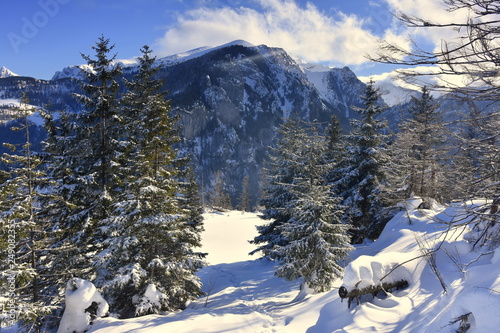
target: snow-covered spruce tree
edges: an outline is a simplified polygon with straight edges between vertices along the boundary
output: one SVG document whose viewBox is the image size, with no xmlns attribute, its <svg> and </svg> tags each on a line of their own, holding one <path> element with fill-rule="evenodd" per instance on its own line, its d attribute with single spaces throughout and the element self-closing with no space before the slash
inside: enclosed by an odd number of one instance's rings
<svg viewBox="0 0 500 333">
<path fill-rule="evenodd" d="M 381 94 L 374 88 L 374 82 L 370 81 L 366 86 L 363 98 L 364 104 L 363 108 L 355 108 L 361 119 L 351 121 L 352 131 L 346 137 L 346 154 L 341 164 L 340 172 L 342 176 L 335 184 L 339 194 L 344 198 L 343 204 L 347 207 L 346 217 L 351 219 L 354 228 L 352 242 L 359 243 L 366 238 L 376 238 L 383 228 L 381 214 L 384 205 L 381 200 L 381 187 L 384 177 L 382 165 L 386 162 L 385 152 L 383 147 L 385 135 L 381 134 L 385 126 L 384 122 L 376 118 L 386 109 L 378 102 Z"/>
<path fill-rule="evenodd" d="M 44 127 L 47 132 L 47 138 L 42 142 L 43 150 L 39 155 L 42 160 L 42 167 L 46 175 L 47 180 L 43 189 L 44 196 L 40 197 L 39 214 L 44 220 L 48 222 L 49 228 L 45 233 L 51 239 L 50 246 L 46 247 L 47 254 L 45 258 L 47 271 L 42 282 L 46 285 L 43 293 L 50 297 L 50 301 L 54 309 L 50 315 L 44 319 L 44 328 L 51 329 L 58 326 L 64 310 L 64 303 L 65 287 L 68 280 L 77 275 L 82 275 L 82 267 L 78 265 L 80 249 L 73 235 L 79 232 L 78 225 L 72 225 L 75 206 L 69 201 L 73 197 L 75 188 L 71 185 L 73 178 L 71 167 L 72 158 L 65 153 L 71 136 L 70 115 L 64 111 L 59 111 L 57 119 L 54 119 L 54 114 L 50 105 L 37 111 L 44 120 Z M 83 267 L 83 271 L 89 270 Z"/>
<path fill-rule="evenodd" d="M 75 95 L 76 99 L 82 104 L 83 110 L 79 112 L 63 112 L 61 120 L 57 125 L 52 124 L 52 133 L 46 149 L 52 157 L 48 168 L 51 178 L 57 180 L 54 192 L 63 199 L 59 216 L 54 222 L 66 238 L 59 245 L 65 249 L 57 260 L 59 265 L 66 265 L 68 271 L 79 277 L 89 280 L 95 280 L 104 272 L 98 272 L 94 256 L 103 250 L 107 226 L 102 223 L 110 216 L 113 202 L 121 195 L 122 179 L 118 170 L 121 145 L 116 139 L 120 130 L 118 121 L 118 104 L 116 98 L 119 86 L 117 80 L 121 72 L 120 66 L 115 66 L 109 54 L 113 48 L 105 37 L 100 37 L 93 48 L 95 52 L 95 58 L 85 55 L 81 56 L 87 61 L 88 67 L 82 71 L 86 79 L 81 87 L 83 94 Z"/>
<path fill-rule="evenodd" d="M 340 261 L 344 260 L 352 249 L 348 232 L 350 225 L 342 221 L 344 213 L 344 208 L 341 204 L 342 199 L 331 195 L 331 186 L 323 185 L 326 173 L 330 166 L 326 158 L 327 148 L 327 140 L 316 132 L 316 124 L 312 124 L 304 137 L 299 138 L 300 148 L 295 151 L 297 164 L 302 171 L 294 175 L 292 183 L 288 185 L 288 190 L 293 193 L 294 198 L 286 203 L 284 208 L 290 216 L 289 220 L 277 226 L 277 231 L 288 241 L 282 245 L 277 244 L 273 249 L 280 261 L 280 266 L 275 273 L 279 276 L 290 280 L 302 277 L 307 286 L 318 292 L 329 290 L 333 282 L 342 275 L 343 270 Z"/>
<path fill-rule="evenodd" d="M 102 289 L 104 296 L 110 305 L 110 311 L 124 318 L 185 308 L 187 302 L 198 297 L 201 293 L 201 284 L 195 272 L 204 265 L 201 254 L 193 252 L 193 248 L 200 245 L 200 225 L 199 216 L 194 217 L 195 221 L 191 221 L 192 214 L 177 197 L 180 192 L 178 169 L 174 166 L 177 153 L 173 146 L 179 139 L 175 125 L 176 119 L 169 115 L 170 101 L 165 99 L 166 92 L 162 91 L 163 82 L 153 77 L 157 71 L 149 47 L 145 46 L 139 59 L 139 71 L 132 82 L 127 83 L 127 92 L 123 95 L 119 117 L 123 130 L 119 139 L 123 151 L 120 157 L 121 176 L 124 181 L 119 198 L 112 203 L 109 216 L 101 222 L 105 228 L 104 250 L 98 254 L 99 261 L 97 264 L 104 273 L 96 281 L 96 285 Z"/>
<path fill-rule="evenodd" d="M 329 186 L 311 184 L 307 192 L 301 194 L 299 199 L 293 202 L 293 207 L 289 207 L 293 217 L 286 223 L 278 227 L 288 242 L 285 246 L 277 246 L 276 251 L 280 253 L 282 263 L 275 273 L 279 276 L 290 280 L 302 277 L 309 288 L 313 288 L 317 292 L 322 292 L 331 289 L 333 282 L 343 274 L 342 261 L 346 259 L 352 248 L 348 231 L 351 226 L 342 221 L 344 210 L 339 197 L 332 197 L 329 193 Z"/>
<path fill-rule="evenodd" d="M 395 141 L 391 146 L 391 161 L 388 165 L 387 172 L 392 187 L 391 192 L 397 201 L 404 200 L 413 194 L 421 197 L 439 200 L 448 199 L 446 191 L 447 185 L 443 179 L 443 174 L 446 167 L 445 160 L 446 151 L 444 146 L 446 139 L 446 130 L 444 126 L 439 106 L 434 100 L 428 89 L 424 87 L 420 98 L 413 97 L 409 109 L 410 118 L 400 124 L 400 130 L 397 134 Z"/>
<path fill-rule="evenodd" d="M 297 192 L 292 190 L 292 186 L 297 176 L 302 174 L 301 166 L 297 159 L 297 153 L 301 145 L 300 140 L 305 137 L 305 131 L 304 124 L 297 116 L 293 116 L 285 120 L 278 131 L 278 140 L 275 148 L 271 148 L 271 152 L 270 161 L 266 171 L 266 183 L 262 190 L 260 202 L 264 209 L 260 218 L 271 221 L 269 223 L 256 227 L 259 235 L 249 242 L 253 244 L 259 245 L 251 254 L 261 252 L 266 256 L 272 259 L 279 259 L 279 253 L 275 252 L 275 246 L 287 244 L 287 240 L 281 232 L 278 227 L 284 223 L 287 223 L 291 217 L 290 213 L 286 208 L 291 201 L 297 198 Z"/>
<path fill-rule="evenodd" d="M 50 262 L 54 255 L 47 250 L 53 241 L 50 222 L 46 220 L 41 212 L 40 206 L 44 198 L 41 188 L 47 183 L 47 179 L 40 167 L 41 161 L 31 149 L 30 128 L 32 124 L 28 117 L 35 111 L 29 105 L 29 101 L 24 93 L 20 107 L 17 111 L 19 116 L 13 129 L 24 133 L 25 141 L 21 146 L 3 143 L 12 150 L 11 154 L 6 153 L 0 158 L 0 162 L 6 166 L 6 171 L 2 171 L 2 177 L 3 181 L 0 185 L 0 222 L 2 231 L 0 242 L 1 249 L 0 260 L 0 273 L 1 277 L 0 288 L 1 293 L 4 297 L 0 305 L 3 309 L 0 321 L 3 325 L 18 322 L 19 328 L 26 332 L 42 332 L 47 315 L 53 311 L 52 298 L 48 291 L 46 276 L 51 281 L 49 270 Z"/>
</svg>

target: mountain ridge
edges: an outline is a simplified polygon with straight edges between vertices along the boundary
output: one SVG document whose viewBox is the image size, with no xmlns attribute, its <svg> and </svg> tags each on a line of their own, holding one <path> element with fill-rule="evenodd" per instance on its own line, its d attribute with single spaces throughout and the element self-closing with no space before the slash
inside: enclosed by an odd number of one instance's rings
<svg viewBox="0 0 500 333">
<path fill-rule="evenodd" d="M 226 184 L 226 189 L 236 205 L 242 189 L 241 179 L 247 175 L 250 179 L 250 195 L 253 206 L 257 203 L 261 174 L 269 154 L 269 147 L 274 145 L 278 127 L 292 113 L 308 121 L 316 120 L 327 127 L 332 115 L 336 115 L 344 129 L 348 129 L 350 118 L 357 115 L 350 108 L 362 106 L 361 96 L 365 86 L 348 67 L 335 68 L 307 66 L 296 61 L 283 49 L 262 45 L 258 46 L 239 40 L 213 48 L 202 47 L 174 56 L 157 59 L 159 66 L 158 77 L 165 79 L 163 89 L 170 92 L 167 97 L 172 100 L 172 112 L 180 115 L 179 125 L 181 129 L 182 142 L 179 146 L 180 154 L 191 155 L 204 193 L 210 193 L 214 186 L 215 173 L 221 172 Z M 76 112 L 82 107 L 73 98 L 73 93 L 81 93 L 80 84 L 85 78 L 80 69 L 90 70 L 87 65 L 72 65 L 55 74 L 53 80 L 42 80 L 24 77 L 12 77 L 0 79 L 0 99 L 19 99 L 25 91 L 33 105 L 43 106 L 51 102 L 54 111 L 63 109 Z M 127 60 L 124 69 L 124 77 L 130 81 L 136 71 L 133 60 Z M 4 133 L 5 141 L 10 135 Z"/>
</svg>

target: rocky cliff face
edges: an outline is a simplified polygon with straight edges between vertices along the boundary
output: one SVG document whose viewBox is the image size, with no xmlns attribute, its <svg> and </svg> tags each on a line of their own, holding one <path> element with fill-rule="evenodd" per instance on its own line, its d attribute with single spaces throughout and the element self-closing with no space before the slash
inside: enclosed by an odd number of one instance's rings
<svg viewBox="0 0 500 333">
<path fill-rule="evenodd" d="M 248 176 L 250 180 L 250 194 L 253 204 L 257 201 L 259 183 L 263 166 L 268 156 L 268 147 L 273 145 L 277 127 L 292 113 L 306 119 L 328 123 L 332 114 L 336 114 L 347 127 L 350 106 L 361 104 L 360 95 L 364 86 L 348 68 L 324 70 L 321 75 L 322 86 L 315 84 L 308 69 L 297 64 L 284 50 L 265 46 L 254 46 L 244 43 L 232 43 L 213 49 L 194 52 L 184 57 L 171 57 L 158 60 L 162 65 L 159 75 L 165 78 L 164 88 L 170 92 L 174 112 L 180 114 L 182 142 L 179 148 L 183 154 L 190 154 L 196 166 L 198 177 L 206 192 L 212 190 L 215 172 L 221 172 L 228 192 L 236 205 L 241 190 L 243 177 Z M 51 81 L 22 77 L 12 77 L 0 79 L 0 100 L 20 98 L 23 91 L 27 92 L 32 104 L 42 106 L 49 102 L 57 109 L 65 108 L 77 111 L 80 106 L 76 103 L 71 94 L 79 91 L 79 73 L 73 66 L 58 72 Z M 124 69 L 125 76 L 131 77 L 136 69 L 131 66 Z"/>
</svg>

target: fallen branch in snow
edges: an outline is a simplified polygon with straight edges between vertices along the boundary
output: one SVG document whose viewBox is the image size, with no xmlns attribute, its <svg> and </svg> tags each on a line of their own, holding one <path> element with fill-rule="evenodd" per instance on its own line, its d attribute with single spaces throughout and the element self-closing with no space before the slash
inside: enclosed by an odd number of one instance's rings
<svg viewBox="0 0 500 333">
<path fill-rule="evenodd" d="M 390 292 L 390 290 L 397 288 L 397 290 L 407 288 L 409 284 L 406 280 L 399 280 L 399 281 L 383 283 L 379 285 L 373 285 L 360 289 L 353 289 L 349 291 L 344 285 L 339 288 L 339 294 L 340 295 L 342 302 L 344 298 L 348 298 L 348 308 L 350 308 L 351 303 L 355 298 L 358 306 L 361 301 L 361 296 L 370 294 L 374 297 L 381 291 L 385 293 Z"/>
<path fill-rule="evenodd" d="M 457 331 L 457 333 L 463 333 L 467 332 L 470 328 L 471 327 L 471 323 L 469 321 L 469 316 L 472 315 L 472 312 L 470 312 L 455 318 L 449 322 L 449 324 L 445 326 L 450 326 L 458 322 L 460 322 L 460 325 Z"/>
<path fill-rule="evenodd" d="M 444 241 L 445 240 L 441 241 L 437 248 L 434 250 L 428 250 L 426 249 L 431 248 L 430 244 L 424 244 L 424 242 L 420 237 L 416 236 L 415 236 L 417 244 L 419 245 L 420 251 L 424 254 L 431 269 L 434 273 L 438 279 L 445 294 L 447 291 L 447 287 L 437 266 L 436 259 L 436 253 L 441 247 Z"/>
</svg>

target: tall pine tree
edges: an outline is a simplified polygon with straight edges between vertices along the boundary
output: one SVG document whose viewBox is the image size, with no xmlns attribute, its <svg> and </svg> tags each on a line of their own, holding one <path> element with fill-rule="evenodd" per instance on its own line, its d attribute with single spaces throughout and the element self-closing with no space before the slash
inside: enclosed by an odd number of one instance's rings
<svg viewBox="0 0 500 333">
<path fill-rule="evenodd" d="M 446 131 L 442 122 L 442 118 L 439 106 L 434 100 L 429 91 L 424 87 L 420 98 L 413 97 L 409 109 L 410 119 L 401 123 L 399 132 L 391 148 L 392 157 L 387 169 L 390 176 L 391 190 L 398 201 L 404 200 L 412 195 L 439 200 L 447 198 L 446 190 L 447 186 L 444 181 L 442 175 L 446 167 L 445 162 L 446 151 L 444 145 L 446 138 Z"/>
<path fill-rule="evenodd" d="M 384 139 L 382 131 L 386 125 L 377 118 L 385 109 L 379 102 L 380 95 L 374 86 L 374 82 L 370 81 L 366 86 L 364 96 L 362 96 L 364 107 L 355 109 L 362 119 L 351 121 L 352 129 L 350 134 L 346 136 L 347 140 L 346 155 L 341 163 L 341 178 L 337 181 L 336 186 L 344 200 L 343 204 L 348 207 L 346 213 L 351 220 L 354 227 L 352 243 L 360 243 L 365 238 L 376 238 L 381 231 L 383 222 L 381 216 L 383 205 L 381 198 L 381 184 L 384 180 L 383 165 L 386 159 L 383 147 Z"/>
<path fill-rule="evenodd" d="M 177 153 L 173 146 L 179 139 L 175 125 L 175 119 L 169 115 L 170 101 L 166 100 L 162 81 L 155 79 L 156 68 L 149 47 L 145 46 L 139 59 L 139 71 L 132 82 L 127 83 L 128 90 L 122 99 L 121 110 L 118 115 L 124 129 L 119 138 L 123 152 L 120 158 L 120 176 L 124 181 L 121 191 L 120 199 L 113 203 L 109 217 L 104 220 L 106 227 L 105 250 L 101 252 L 99 266 L 106 274 L 98 283 L 109 303 L 112 311 L 118 313 L 122 317 L 129 317 L 164 311 L 170 311 L 184 308 L 187 302 L 199 296 L 201 284 L 194 272 L 203 266 L 202 256 L 194 252 L 193 248 L 200 245 L 200 225 L 199 216 L 194 217 L 195 221 L 190 221 L 193 212 L 184 208 L 177 196 L 181 191 L 178 170 L 175 164 Z"/>
<path fill-rule="evenodd" d="M 295 154 L 300 149 L 300 138 L 305 137 L 305 130 L 301 121 L 295 116 L 286 119 L 278 131 L 279 138 L 275 148 L 271 148 L 272 153 L 268 167 L 266 171 L 267 185 L 261 190 L 263 191 L 260 203 L 264 208 L 262 212 L 261 218 L 271 222 L 257 227 L 258 235 L 250 243 L 260 245 L 251 254 L 261 252 L 266 256 L 272 259 L 279 259 L 280 254 L 275 251 L 275 247 L 287 244 L 287 240 L 279 229 L 280 225 L 288 222 L 291 217 L 290 212 L 285 207 L 293 200 L 297 198 L 297 193 L 291 189 L 297 175 L 300 175 L 302 171 Z"/>
<path fill-rule="evenodd" d="M 7 301 L 3 307 L 6 314 L 15 315 L 12 317 L 2 318 L 2 324 L 19 321 L 20 328 L 25 332 L 40 332 L 47 327 L 48 315 L 58 307 L 54 303 L 54 295 L 51 287 L 52 277 L 54 273 L 50 271 L 51 261 L 55 255 L 50 248 L 55 239 L 50 220 L 46 219 L 41 208 L 48 196 L 41 190 L 48 185 L 47 177 L 40 167 L 42 162 L 38 156 L 32 151 L 32 141 L 30 137 L 30 130 L 33 125 L 29 119 L 35 109 L 29 105 L 26 93 L 21 100 L 21 105 L 17 112 L 19 117 L 16 121 L 17 125 L 12 129 L 23 133 L 25 139 L 23 145 L 3 144 L 11 149 L 12 153 L 3 155 L 0 159 L 7 167 L 2 176 L 4 180 L 0 187 L 0 222 L 2 230 L 0 243 L 1 249 L 1 258 L 0 271 L 2 276 L 0 288 Z"/>
<path fill-rule="evenodd" d="M 277 226 L 277 230 L 287 242 L 282 245 L 278 244 L 273 249 L 280 259 L 280 266 L 275 273 L 279 276 L 289 279 L 303 278 L 307 286 L 318 292 L 329 290 L 333 282 L 342 275 L 343 270 L 341 263 L 352 249 L 348 232 L 350 225 L 342 221 L 344 210 L 340 197 L 332 196 L 331 186 L 324 185 L 327 172 L 331 167 L 330 161 L 328 157 L 328 139 L 318 133 L 318 124 L 306 124 L 306 130 L 303 134 L 295 138 L 297 144 L 294 153 L 299 172 L 294 175 L 291 184 L 285 185 L 294 196 L 284 207 L 290 217 L 287 221 Z"/>
<path fill-rule="evenodd" d="M 95 256 L 104 250 L 107 226 L 103 224 L 110 216 L 113 202 L 119 198 L 123 184 L 119 172 L 121 149 L 122 145 L 116 140 L 119 131 L 117 94 L 119 89 L 118 78 L 121 74 L 121 68 L 113 63 L 115 56 L 109 55 L 113 48 L 108 39 L 100 37 L 94 46 L 95 58 L 82 54 L 89 67 L 82 71 L 86 79 L 82 85 L 83 95 L 74 95 L 84 108 L 79 112 L 63 112 L 58 123 L 48 121 L 49 137 L 46 147 L 47 152 L 51 155 L 50 176 L 58 180 L 54 192 L 62 198 L 57 224 L 65 237 L 60 244 L 64 249 L 58 264 L 66 265 L 73 275 L 89 280 L 100 279 L 105 272 L 100 272 L 96 263 L 100 258 Z"/>
<path fill-rule="evenodd" d="M 44 166 L 51 183 L 45 191 L 58 199 L 47 201 L 42 206 L 43 215 L 52 222 L 52 229 L 57 235 L 50 251 L 57 254 L 49 264 L 54 276 L 52 291 L 59 299 L 62 297 L 67 279 L 76 276 L 97 282 L 103 280 L 107 273 L 100 264 L 109 244 L 105 241 L 112 226 L 107 225 L 113 212 L 114 204 L 120 200 L 123 192 L 123 173 L 121 164 L 124 150 L 120 135 L 119 108 L 117 99 L 118 87 L 118 79 L 121 74 L 121 68 L 113 63 L 114 56 L 108 56 L 113 47 L 108 40 L 101 36 L 93 48 L 95 52 L 95 59 L 82 54 L 89 67 L 82 71 L 86 78 L 82 84 L 83 95 L 74 95 L 82 105 L 84 110 L 77 112 L 61 111 L 56 121 L 50 112 L 42 112 L 48 136 L 44 143 Z M 60 316 L 59 311 L 55 316 Z"/>
</svg>

